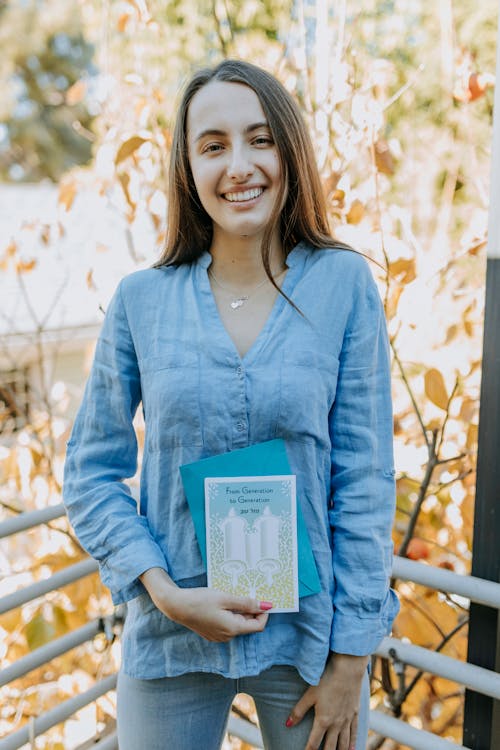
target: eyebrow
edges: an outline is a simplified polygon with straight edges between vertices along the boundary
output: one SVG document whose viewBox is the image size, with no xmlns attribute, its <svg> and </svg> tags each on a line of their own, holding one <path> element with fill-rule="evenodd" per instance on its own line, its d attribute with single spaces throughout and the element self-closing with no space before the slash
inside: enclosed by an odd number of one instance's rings
<svg viewBox="0 0 500 750">
<path fill-rule="evenodd" d="M 207 136 L 222 136 L 226 135 L 226 131 L 219 129 L 214 129 L 210 128 L 203 131 L 196 136 L 195 143 Z M 265 121 L 254 123 L 246 127 L 244 131 L 245 134 L 249 134 L 254 131 L 263 128 L 269 128 L 269 124 Z"/>
</svg>

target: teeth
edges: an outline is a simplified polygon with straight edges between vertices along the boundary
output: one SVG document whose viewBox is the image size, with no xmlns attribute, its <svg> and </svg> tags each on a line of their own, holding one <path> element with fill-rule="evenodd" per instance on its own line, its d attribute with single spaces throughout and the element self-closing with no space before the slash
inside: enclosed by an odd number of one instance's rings
<svg viewBox="0 0 500 750">
<path fill-rule="evenodd" d="M 263 192 L 263 188 L 253 188 L 255 189 L 250 189 L 243 192 L 234 192 L 226 193 L 224 197 L 228 200 L 232 202 L 241 201 L 247 201 L 255 198 L 259 196 Z"/>
</svg>

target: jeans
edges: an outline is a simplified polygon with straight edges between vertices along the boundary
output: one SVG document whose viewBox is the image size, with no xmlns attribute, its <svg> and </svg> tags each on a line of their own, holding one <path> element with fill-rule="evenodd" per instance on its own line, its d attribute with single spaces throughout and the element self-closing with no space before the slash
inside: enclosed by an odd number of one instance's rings
<svg viewBox="0 0 500 750">
<path fill-rule="evenodd" d="M 254 699 L 264 743 L 266 750 L 304 750 L 313 723 L 314 713 L 311 709 L 299 724 L 290 728 L 284 726 L 292 708 L 308 687 L 294 667 L 276 665 L 256 676 L 231 679 L 212 673 L 188 673 L 180 676 L 145 680 L 132 678 L 120 671 L 117 692 L 117 718 L 119 750 L 220 750 L 226 729 L 231 704 L 237 693 L 246 693 Z M 369 677 L 367 671 L 363 680 L 360 699 L 359 720 L 356 750 L 365 750 L 368 730 L 369 694 Z"/>
</svg>

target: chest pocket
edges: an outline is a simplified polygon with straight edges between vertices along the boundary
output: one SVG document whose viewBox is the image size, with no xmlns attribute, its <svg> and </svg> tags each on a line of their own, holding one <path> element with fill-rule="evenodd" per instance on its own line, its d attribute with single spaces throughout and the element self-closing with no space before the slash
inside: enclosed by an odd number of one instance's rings
<svg viewBox="0 0 500 750">
<path fill-rule="evenodd" d="M 280 401 L 278 424 L 278 433 L 286 438 L 300 442 L 317 441 L 325 444 L 329 442 L 328 423 L 328 416 L 335 397 L 339 364 L 337 357 L 314 350 L 301 350 L 284 350 L 281 366 L 281 378 Z"/>
<path fill-rule="evenodd" d="M 140 364 L 142 394 L 146 428 L 145 450 L 153 451 L 168 447 L 184 445 L 202 445 L 202 437 L 199 401 L 199 385 L 200 373 L 198 352 L 188 344 L 180 343 L 175 347 L 168 347 L 156 356 L 147 357 Z"/>
</svg>

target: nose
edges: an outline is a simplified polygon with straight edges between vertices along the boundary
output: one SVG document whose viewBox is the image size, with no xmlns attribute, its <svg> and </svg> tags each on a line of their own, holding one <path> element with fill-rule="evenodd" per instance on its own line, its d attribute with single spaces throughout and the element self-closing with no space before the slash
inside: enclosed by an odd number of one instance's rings
<svg viewBox="0 0 500 750">
<path fill-rule="evenodd" d="M 229 178 L 235 181 L 243 181 L 249 177 L 254 171 L 254 167 L 247 149 L 243 146 L 237 145 L 231 151 L 226 173 Z"/>
</svg>

